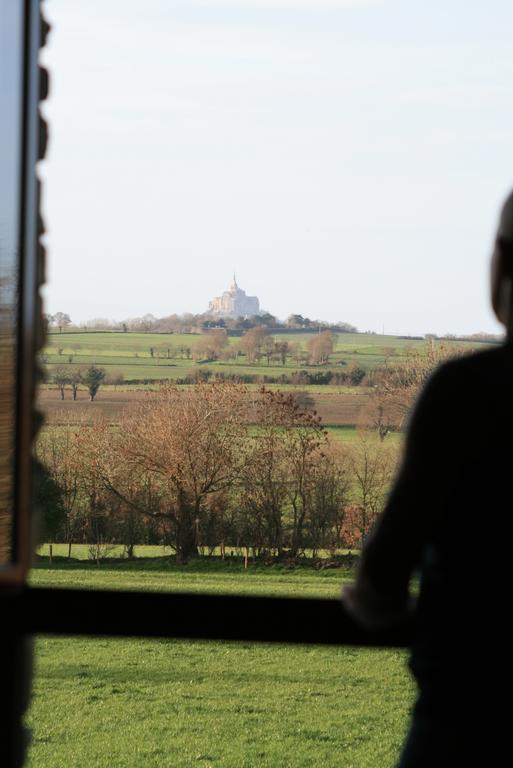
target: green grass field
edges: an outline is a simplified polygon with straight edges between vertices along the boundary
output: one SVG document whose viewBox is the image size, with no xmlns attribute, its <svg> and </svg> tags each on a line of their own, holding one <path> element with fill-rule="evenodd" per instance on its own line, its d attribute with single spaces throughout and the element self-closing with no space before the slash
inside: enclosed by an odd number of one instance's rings
<svg viewBox="0 0 513 768">
<path fill-rule="evenodd" d="M 181 378 L 201 368 L 228 374 L 278 375 L 306 367 L 289 358 L 285 365 L 275 362 L 268 366 L 263 360 L 258 364 L 248 364 L 244 356 L 231 361 L 220 361 L 208 363 L 197 363 L 185 357 L 182 347 L 192 348 L 202 336 L 194 334 L 170 334 L 68 331 L 61 333 L 57 331 L 49 333 L 44 355 L 50 373 L 56 365 L 88 365 L 95 364 L 106 368 L 107 374 L 114 375 L 122 373 L 125 379 L 149 380 Z M 310 371 L 328 369 L 341 370 L 355 363 L 366 370 L 371 370 L 384 363 L 385 359 L 398 362 L 409 350 L 424 348 L 426 341 L 374 334 L 342 334 L 338 335 L 336 347 L 327 366 L 309 367 Z M 305 346 L 315 333 L 295 334 L 276 334 L 274 338 Z M 451 346 L 473 348 L 479 346 L 478 342 L 446 342 Z M 236 337 L 229 337 L 229 345 L 237 345 L 241 340 Z"/>
<path fill-rule="evenodd" d="M 140 768 L 219 766 L 230 768 L 335 768 L 393 767 L 403 738 L 414 691 L 402 652 L 242 643 L 39 637 L 36 643 L 36 667 L 33 702 L 27 719 L 34 735 L 28 762 L 29 768 Z M 345 572 L 331 570 L 318 572 L 312 569 L 250 568 L 245 574 L 239 564 L 192 565 L 179 569 L 167 559 L 155 558 L 130 564 L 122 562 L 98 566 L 81 562 L 70 564 L 39 562 L 31 575 L 32 584 L 91 588 L 126 588 L 256 594 L 337 596 Z"/>
</svg>

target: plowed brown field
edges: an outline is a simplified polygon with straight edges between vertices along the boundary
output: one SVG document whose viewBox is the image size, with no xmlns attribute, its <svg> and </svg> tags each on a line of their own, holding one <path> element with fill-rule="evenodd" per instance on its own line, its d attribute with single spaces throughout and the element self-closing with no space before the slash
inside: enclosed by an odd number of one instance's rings
<svg viewBox="0 0 513 768">
<path fill-rule="evenodd" d="M 141 390 L 119 391 L 103 389 L 99 392 L 95 401 L 90 403 L 86 392 L 79 392 L 77 400 L 73 402 L 68 391 L 65 400 L 61 400 L 58 391 L 46 389 L 39 393 L 39 406 L 47 418 L 48 422 L 53 424 L 83 421 L 89 417 L 101 415 L 112 423 L 116 423 L 125 409 L 129 409 L 146 398 L 149 393 Z M 368 390 L 362 387 L 358 394 L 333 392 L 312 394 L 315 408 L 326 425 L 341 426 L 358 424 L 362 410 L 369 400 Z"/>
</svg>

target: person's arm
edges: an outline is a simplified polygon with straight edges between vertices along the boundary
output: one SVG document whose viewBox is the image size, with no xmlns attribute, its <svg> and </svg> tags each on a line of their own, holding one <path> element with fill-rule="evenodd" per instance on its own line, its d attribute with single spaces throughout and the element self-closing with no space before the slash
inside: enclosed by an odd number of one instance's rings
<svg viewBox="0 0 513 768">
<path fill-rule="evenodd" d="M 344 604 L 360 623 L 370 628 L 380 628 L 405 618 L 411 606 L 409 584 L 412 573 L 419 564 L 422 552 L 432 528 L 438 522 L 448 471 L 447 415 L 451 407 L 450 388 L 446 369 L 442 368 L 434 375 L 425 388 L 414 411 L 408 432 L 405 453 L 401 469 L 384 511 L 364 545 L 355 584 L 345 589 L 343 595 Z"/>
</svg>

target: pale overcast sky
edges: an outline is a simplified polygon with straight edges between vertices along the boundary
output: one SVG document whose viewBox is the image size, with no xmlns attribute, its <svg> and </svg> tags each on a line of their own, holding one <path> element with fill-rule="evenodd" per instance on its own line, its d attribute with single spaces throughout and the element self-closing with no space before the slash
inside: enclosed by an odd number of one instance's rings
<svg viewBox="0 0 513 768">
<path fill-rule="evenodd" d="M 43 169 L 50 264 L 47 310 L 69 312 L 75 322 L 95 317 L 125 318 L 150 312 L 157 316 L 206 310 L 209 299 L 226 289 L 235 269 L 240 287 L 259 296 L 262 307 L 282 318 L 295 311 L 313 318 L 350 321 L 361 329 L 402 333 L 499 331 L 488 305 L 488 261 L 499 202 L 513 184 L 513 4 L 508 0 L 138 0 L 46 0 L 46 11 L 53 28 L 45 58 L 51 70 L 52 93 L 46 112 L 51 124 L 50 152 Z"/>
</svg>

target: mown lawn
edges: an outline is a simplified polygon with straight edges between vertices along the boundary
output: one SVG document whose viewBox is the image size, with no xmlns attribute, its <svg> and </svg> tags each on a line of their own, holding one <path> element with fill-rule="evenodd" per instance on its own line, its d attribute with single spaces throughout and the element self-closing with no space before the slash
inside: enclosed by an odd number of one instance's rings
<svg viewBox="0 0 513 768">
<path fill-rule="evenodd" d="M 413 690 L 403 652 L 332 648 L 277 646 L 267 644 L 39 637 L 36 644 L 36 668 L 33 703 L 27 720 L 34 733 L 28 764 L 32 768 L 80 768 L 222 766 L 229 768 L 286 767 L 360 768 L 366 766 L 393 767 L 405 731 Z M 98 566 L 75 560 L 70 566 L 57 560 L 51 568 L 43 559 L 32 572 L 32 584 L 102 588 L 227 592 L 282 595 L 337 596 L 342 579 L 351 576 L 345 571 L 253 567 L 244 573 L 239 563 L 192 564 L 180 569 L 167 559 L 147 558 L 131 564 L 122 561 Z"/>
</svg>

